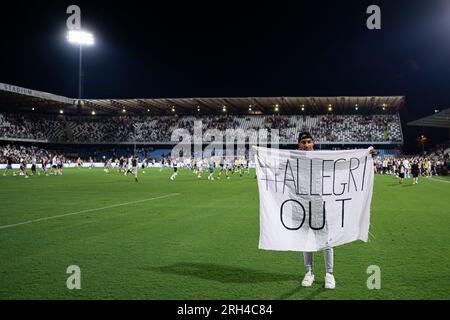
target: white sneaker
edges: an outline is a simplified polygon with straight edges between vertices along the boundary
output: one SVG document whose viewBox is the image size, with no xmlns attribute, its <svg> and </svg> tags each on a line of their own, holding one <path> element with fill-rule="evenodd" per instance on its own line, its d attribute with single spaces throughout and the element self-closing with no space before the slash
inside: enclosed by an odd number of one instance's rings
<svg viewBox="0 0 450 320">
<path fill-rule="evenodd" d="M 325 288 L 328 289 L 334 289 L 335 287 L 335 279 L 333 275 L 329 273 L 326 273 L 325 280 Z"/>
<path fill-rule="evenodd" d="M 305 287 L 309 287 L 313 284 L 315 276 L 314 275 L 311 271 L 310 271 L 306 273 L 302 282 L 301 281 L 301 286 Z"/>
</svg>

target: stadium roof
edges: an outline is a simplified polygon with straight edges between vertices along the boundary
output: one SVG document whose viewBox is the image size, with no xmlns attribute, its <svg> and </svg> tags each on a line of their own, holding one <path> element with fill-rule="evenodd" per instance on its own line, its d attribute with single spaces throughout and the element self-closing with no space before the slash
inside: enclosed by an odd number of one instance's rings
<svg viewBox="0 0 450 320">
<path fill-rule="evenodd" d="M 50 108 L 53 106 L 69 106 L 74 105 L 74 99 L 72 99 L 48 93 L 20 87 L 8 84 L 0 83 L 0 107 L 7 107 L 16 109 L 29 108 L 40 106 L 44 108 Z"/>
<path fill-rule="evenodd" d="M 447 109 L 446 109 L 426 117 L 413 121 L 408 123 L 408 125 L 414 126 L 433 127 L 446 128 L 450 129 L 450 108 L 449 108 Z"/>
<path fill-rule="evenodd" d="M 350 96 L 328 97 L 257 97 L 235 98 L 191 98 L 125 99 L 88 99 L 78 100 L 6 84 L 0 83 L 0 106 L 1 110 L 18 111 L 26 111 L 37 110 L 41 112 L 57 113 L 61 108 L 66 113 L 76 113 L 80 111 L 87 114 L 93 111 L 99 114 L 116 114 L 125 111 L 133 113 L 144 113 L 169 114 L 174 109 L 176 113 L 185 114 L 194 114 L 199 106 L 202 113 L 217 113 L 222 112 L 225 106 L 227 112 L 233 113 L 260 114 L 270 114 L 274 112 L 277 105 L 280 113 L 299 113 L 301 107 L 310 112 L 326 111 L 331 106 L 334 111 L 344 111 L 358 106 L 362 110 L 375 111 L 383 109 L 397 111 L 405 104 L 405 96 Z"/>
</svg>

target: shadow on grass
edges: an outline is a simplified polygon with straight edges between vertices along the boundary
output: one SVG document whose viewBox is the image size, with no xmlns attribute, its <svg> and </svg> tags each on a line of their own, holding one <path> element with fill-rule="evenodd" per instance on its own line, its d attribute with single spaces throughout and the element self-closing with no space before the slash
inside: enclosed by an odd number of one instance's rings
<svg viewBox="0 0 450 320">
<path fill-rule="evenodd" d="M 180 263 L 171 265 L 158 267 L 146 267 L 145 270 L 153 270 L 161 273 L 168 274 L 185 276 L 217 281 L 223 283 L 255 283 L 272 282 L 295 281 L 299 279 L 299 275 L 281 274 L 279 273 L 265 272 L 247 268 L 235 267 L 222 265 L 203 263 Z"/>
<path fill-rule="evenodd" d="M 298 283 L 298 286 L 291 290 L 275 298 L 277 300 L 284 300 L 289 299 L 293 296 L 299 293 L 308 294 L 301 299 L 304 300 L 312 300 L 314 299 L 322 293 L 326 291 L 324 287 L 324 283 L 323 282 L 321 283 L 316 281 L 311 288 L 305 288 L 300 286 L 300 283 Z"/>
<path fill-rule="evenodd" d="M 322 293 L 326 291 L 327 289 L 324 288 L 324 282 L 316 282 L 315 281 L 314 286 L 318 286 L 320 287 L 316 289 L 303 299 L 308 300 L 312 300 L 314 299 Z"/>
</svg>

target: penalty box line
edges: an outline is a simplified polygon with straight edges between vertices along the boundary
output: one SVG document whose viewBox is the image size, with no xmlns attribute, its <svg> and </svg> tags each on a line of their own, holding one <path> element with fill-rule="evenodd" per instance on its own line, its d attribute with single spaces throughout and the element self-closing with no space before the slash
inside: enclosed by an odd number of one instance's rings
<svg viewBox="0 0 450 320">
<path fill-rule="evenodd" d="M 99 208 L 88 209 L 80 211 L 69 213 L 54 216 L 46 217 L 41 218 L 27 221 L 14 224 L 0 226 L 0 229 L 5 229 L 22 225 L 54 219 L 69 216 L 85 213 L 93 212 L 123 206 L 135 204 L 150 201 L 179 195 L 179 193 L 174 193 L 156 197 L 134 201 L 118 204 L 103 207 Z"/>
</svg>

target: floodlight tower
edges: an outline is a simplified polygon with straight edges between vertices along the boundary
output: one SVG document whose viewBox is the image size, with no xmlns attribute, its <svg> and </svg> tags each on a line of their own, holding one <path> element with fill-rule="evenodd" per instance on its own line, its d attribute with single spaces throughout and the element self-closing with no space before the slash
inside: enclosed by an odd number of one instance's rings
<svg viewBox="0 0 450 320">
<path fill-rule="evenodd" d="M 69 42 L 74 44 L 79 45 L 79 72 L 78 95 L 78 99 L 81 100 L 82 94 L 82 46 L 91 46 L 95 44 L 95 42 L 93 34 L 83 30 L 69 30 L 66 36 L 66 38 Z"/>
</svg>

